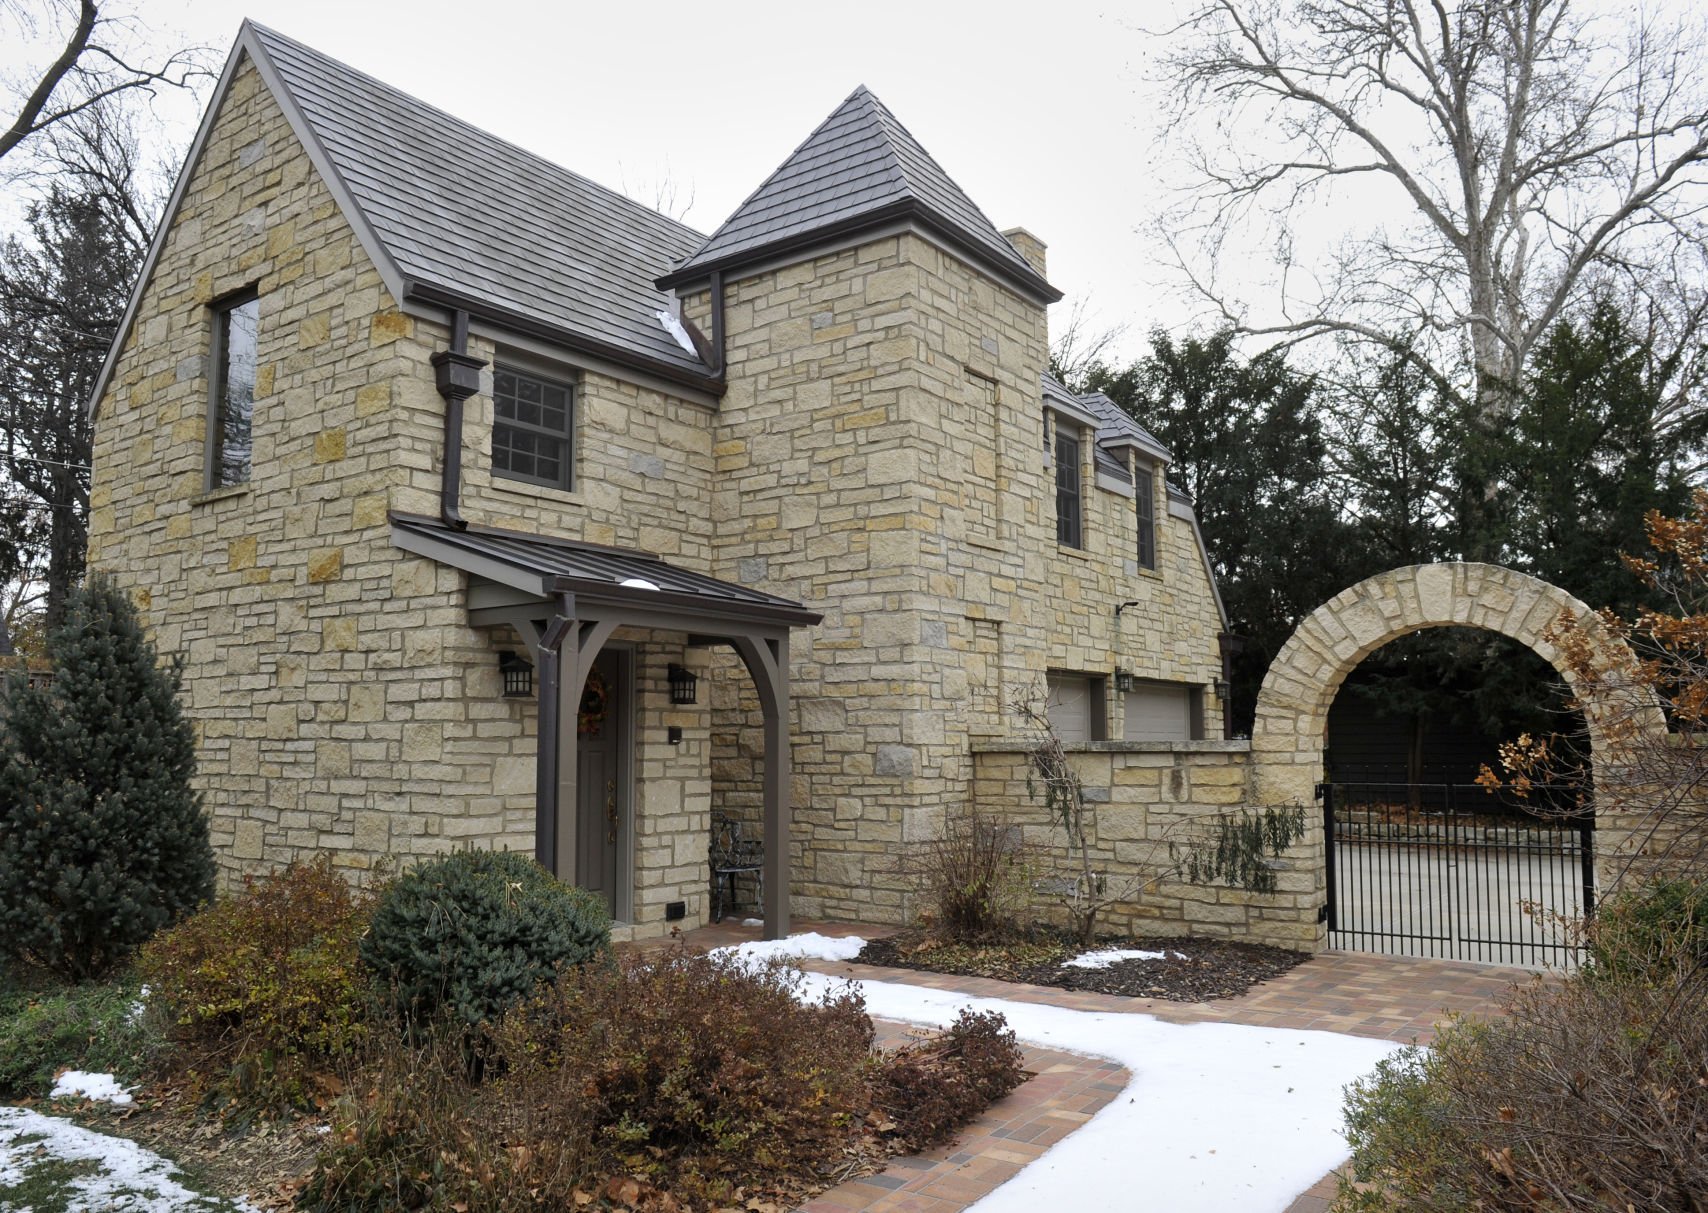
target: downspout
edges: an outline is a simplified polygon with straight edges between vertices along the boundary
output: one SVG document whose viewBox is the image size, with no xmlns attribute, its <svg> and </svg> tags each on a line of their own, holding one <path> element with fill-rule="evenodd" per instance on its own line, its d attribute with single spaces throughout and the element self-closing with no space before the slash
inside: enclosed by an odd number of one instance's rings
<svg viewBox="0 0 1708 1213">
<path fill-rule="evenodd" d="M 710 290 L 712 363 L 709 374 L 714 378 L 722 378 L 725 368 L 725 312 L 723 271 L 713 270 L 710 276 Z"/>
<path fill-rule="evenodd" d="M 560 692 L 561 678 L 561 645 L 573 622 L 573 600 L 567 595 L 559 599 L 558 612 L 546 627 L 538 646 L 538 728 L 536 770 L 536 861 L 546 870 L 555 874 L 557 847 Z"/>
<path fill-rule="evenodd" d="M 435 370 L 436 387 L 445 401 L 445 427 L 440 516 L 447 525 L 460 530 L 468 526 L 459 509 L 464 408 L 465 400 L 479 391 L 480 373 L 487 362 L 468 354 L 469 314 L 464 308 L 451 311 L 451 342 L 450 349 L 434 353 L 430 360 Z"/>
</svg>

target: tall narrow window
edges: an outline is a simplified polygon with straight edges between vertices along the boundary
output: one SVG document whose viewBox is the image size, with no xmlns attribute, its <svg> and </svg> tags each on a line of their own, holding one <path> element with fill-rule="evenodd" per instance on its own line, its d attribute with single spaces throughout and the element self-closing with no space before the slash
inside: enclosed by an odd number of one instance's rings
<svg viewBox="0 0 1708 1213">
<path fill-rule="evenodd" d="M 571 386 L 502 367 L 495 370 L 493 396 L 495 419 L 493 434 L 493 470 L 499 476 L 565 490 L 573 489 L 573 392 Z"/>
<path fill-rule="evenodd" d="M 1082 547 L 1080 442 L 1058 420 L 1055 440 L 1058 544 L 1076 548 Z"/>
<path fill-rule="evenodd" d="M 1135 471 L 1136 508 L 1137 520 L 1137 561 L 1142 568 L 1155 570 L 1156 566 L 1156 537 L 1154 507 L 1155 486 L 1153 473 L 1149 470 L 1141 468 Z"/>
<path fill-rule="evenodd" d="M 248 483 L 252 470 L 252 424 L 257 365 L 258 298 L 252 293 L 216 304 L 215 375 L 208 477 L 210 489 Z"/>
</svg>

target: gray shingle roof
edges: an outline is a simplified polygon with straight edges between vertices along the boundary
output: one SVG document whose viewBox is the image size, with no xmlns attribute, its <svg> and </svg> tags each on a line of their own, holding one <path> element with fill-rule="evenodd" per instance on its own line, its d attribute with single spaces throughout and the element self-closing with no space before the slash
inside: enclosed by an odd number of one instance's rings
<svg viewBox="0 0 1708 1213">
<path fill-rule="evenodd" d="M 877 97 L 861 85 L 823 122 L 699 249 L 659 281 L 662 286 L 697 281 L 711 270 L 744 263 L 872 222 L 881 222 L 904 214 L 917 216 L 1005 278 L 1053 301 L 1060 296 L 1029 264 Z"/>
<path fill-rule="evenodd" d="M 708 368 L 663 328 L 655 312 L 671 306 L 652 281 L 703 242 L 700 233 L 262 26 L 246 23 L 260 52 L 265 55 L 366 221 L 404 279 L 447 291 L 611 348 L 704 376 Z"/>
<path fill-rule="evenodd" d="M 1096 437 L 1099 444 L 1133 442 L 1151 450 L 1165 460 L 1171 460 L 1171 456 L 1159 440 L 1103 392 L 1091 392 L 1076 396 L 1081 404 L 1101 419 Z"/>
</svg>

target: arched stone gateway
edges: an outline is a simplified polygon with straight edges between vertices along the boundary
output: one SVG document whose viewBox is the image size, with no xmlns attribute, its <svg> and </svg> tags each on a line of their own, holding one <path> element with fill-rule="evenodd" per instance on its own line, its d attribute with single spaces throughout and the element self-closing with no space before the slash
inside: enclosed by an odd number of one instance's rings
<svg viewBox="0 0 1708 1213">
<path fill-rule="evenodd" d="M 1503 567 L 1472 562 L 1403 567 L 1377 575 L 1346 589 L 1312 613 L 1300 625 L 1272 663 L 1259 694 L 1252 737 L 1253 792 L 1256 804 L 1311 804 L 1324 772 L 1324 750 L 1328 711 L 1344 679 L 1373 650 L 1401 636 L 1430 627 L 1467 626 L 1491 630 L 1526 645 L 1559 670 L 1570 687 L 1574 679 L 1561 665 L 1559 650 L 1543 635 L 1562 615 L 1574 618 L 1608 658 L 1631 660 L 1629 651 L 1586 605 L 1558 587 Z M 1311 831 L 1309 842 L 1296 848 L 1293 866 L 1318 872 L 1318 894 L 1323 894 L 1324 854 L 1321 831 Z M 1608 750 L 1595 703 L 1585 709 L 1595 766 L 1602 771 Z M 1654 706 L 1647 728 L 1666 729 L 1659 708 Z"/>
</svg>

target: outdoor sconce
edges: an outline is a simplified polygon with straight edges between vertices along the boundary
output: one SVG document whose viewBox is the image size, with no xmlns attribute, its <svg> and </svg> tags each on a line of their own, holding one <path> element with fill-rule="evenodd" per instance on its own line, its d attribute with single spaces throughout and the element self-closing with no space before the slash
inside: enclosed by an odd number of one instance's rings
<svg viewBox="0 0 1708 1213">
<path fill-rule="evenodd" d="M 670 697 L 670 702 L 674 705 L 691 705 L 697 703 L 697 675 L 685 668 L 671 663 L 667 669 Z"/>
<path fill-rule="evenodd" d="M 1133 688 L 1133 677 L 1129 670 L 1117 667 L 1113 675 L 1115 690 L 1119 693 L 1129 693 Z"/>
<path fill-rule="evenodd" d="M 1213 681 L 1213 690 L 1219 702 L 1226 704 L 1229 698 L 1230 692 L 1230 683 L 1225 679 L 1219 678 Z"/>
<path fill-rule="evenodd" d="M 533 693 L 533 667 L 526 659 L 511 651 L 501 651 L 499 655 L 499 664 L 503 685 L 503 696 L 507 698 L 522 698 L 531 697 Z"/>
</svg>

